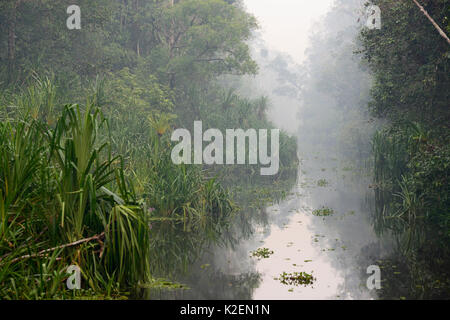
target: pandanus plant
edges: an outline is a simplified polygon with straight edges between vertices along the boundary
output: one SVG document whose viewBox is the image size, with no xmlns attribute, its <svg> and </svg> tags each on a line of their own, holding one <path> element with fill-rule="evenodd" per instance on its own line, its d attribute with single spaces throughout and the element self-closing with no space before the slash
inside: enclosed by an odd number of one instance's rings
<svg viewBox="0 0 450 320">
<path fill-rule="evenodd" d="M 148 120 L 150 125 L 151 132 L 150 134 L 150 138 L 155 154 L 160 154 L 160 146 L 161 142 L 160 139 L 166 132 L 170 130 L 172 120 L 176 119 L 177 115 L 166 113 L 154 113 L 148 116 Z"/>
<path fill-rule="evenodd" d="M 55 167 L 59 171 L 57 197 L 60 207 L 59 224 L 64 237 L 71 242 L 90 235 L 93 231 L 98 234 L 104 233 L 105 239 L 105 247 L 100 249 L 98 263 L 102 264 L 105 271 L 109 273 L 114 273 L 118 282 L 136 283 L 137 279 L 149 279 L 148 254 L 149 231 L 147 218 L 143 210 L 136 202 L 132 188 L 127 182 L 123 170 L 123 165 L 116 168 L 114 164 L 122 160 L 117 156 L 113 158 L 108 138 L 99 136 L 99 130 L 108 124 L 98 109 L 91 111 L 89 105 L 83 115 L 79 106 L 74 105 L 65 107 L 55 129 L 48 131 L 50 157 Z M 109 185 L 114 186 L 119 190 L 118 194 L 110 190 Z M 81 252 L 77 252 L 77 259 Z"/>
</svg>

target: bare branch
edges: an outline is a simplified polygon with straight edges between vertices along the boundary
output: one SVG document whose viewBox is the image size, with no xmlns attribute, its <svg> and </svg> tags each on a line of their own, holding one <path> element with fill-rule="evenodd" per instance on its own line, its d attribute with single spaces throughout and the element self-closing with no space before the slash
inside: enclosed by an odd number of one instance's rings
<svg viewBox="0 0 450 320">
<path fill-rule="evenodd" d="M 417 0 L 413 0 L 413 1 L 419 8 L 429 20 L 437 30 L 442 37 L 450 44 L 450 40 L 448 36 L 446 34 L 439 26 L 434 20 L 423 7 L 423 6 L 420 5 Z"/>
<path fill-rule="evenodd" d="M 56 250 L 79 245 L 85 243 L 96 240 L 100 242 L 102 244 L 101 240 L 105 237 L 105 232 L 102 232 L 101 234 L 93 236 L 89 238 L 82 239 L 74 242 L 62 245 L 48 249 L 43 250 L 37 253 L 21 256 L 11 260 L 11 263 L 13 263 L 21 260 L 30 258 L 47 256 L 47 253 L 51 252 Z"/>
</svg>

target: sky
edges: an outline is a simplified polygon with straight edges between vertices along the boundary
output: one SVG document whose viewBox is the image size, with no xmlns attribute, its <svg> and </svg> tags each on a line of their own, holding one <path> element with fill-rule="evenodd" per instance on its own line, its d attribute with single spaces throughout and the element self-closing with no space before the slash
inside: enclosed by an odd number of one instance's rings
<svg viewBox="0 0 450 320">
<path fill-rule="evenodd" d="M 270 47 L 283 52 L 290 54 L 295 61 L 301 63 L 304 57 L 304 51 L 307 47 L 309 30 L 317 20 L 327 12 L 334 0 L 244 0 L 248 12 L 254 15 L 258 20 L 260 25 L 263 38 Z"/>
</svg>

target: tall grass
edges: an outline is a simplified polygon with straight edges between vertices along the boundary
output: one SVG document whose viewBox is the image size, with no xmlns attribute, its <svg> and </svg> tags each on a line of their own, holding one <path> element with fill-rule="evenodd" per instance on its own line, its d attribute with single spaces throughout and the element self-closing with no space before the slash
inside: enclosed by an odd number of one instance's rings
<svg viewBox="0 0 450 320">
<path fill-rule="evenodd" d="M 375 191 L 375 208 L 374 223 L 376 231 L 380 233 L 391 232 L 397 241 L 396 252 L 400 258 L 392 256 L 393 264 L 401 263 L 407 270 L 402 278 L 402 282 L 411 283 L 406 294 L 411 298 L 419 299 L 447 296 L 450 286 L 448 270 L 449 270 L 450 245 L 449 176 L 450 172 L 449 162 L 450 158 L 449 135 L 444 131 L 425 128 L 417 123 L 401 122 L 377 133 L 373 139 Z"/>
<path fill-rule="evenodd" d="M 400 242 L 400 246 L 405 252 L 411 250 L 414 241 L 420 241 L 418 223 L 421 214 L 419 201 L 421 197 L 410 190 L 407 179 L 408 170 L 408 164 L 417 148 L 416 144 L 418 143 L 416 137 L 421 135 L 417 124 L 413 123 L 407 123 L 399 129 L 394 127 L 376 132 L 372 141 L 374 160 L 374 172 L 376 205 L 375 228 L 380 234 L 387 229 L 399 236 Z"/>
<path fill-rule="evenodd" d="M 118 115 L 109 121 L 95 103 L 102 100 L 100 90 L 95 90 L 94 98 L 89 99 L 85 107 L 78 105 L 61 106 L 56 103 L 57 89 L 49 82 L 39 82 L 24 92 L 4 98 L 4 106 L 1 110 L 2 122 L 0 126 L 0 296 L 4 298 L 25 299 L 117 296 L 126 291 L 154 283 L 154 276 L 174 275 L 184 270 L 200 253 L 205 246 L 218 241 L 234 209 L 229 193 L 214 179 L 209 179 L 200 167 L 175 166 L 170 159 L 170 115 L 164 130 L 141 115 L 130 116 L 125 119 Z M 82 268 L 82 291 L 70 292 L 66 287 L 67 267 L 74 264 Z"/>
<path fill-rule="evenodd" d="M 104 233 L 103 243 L 64 247 L 57 259 L 67 265 L 76 264 L 82 268 L 84 276 L 91 286 L 96 287 L 92 279 L 104 279 L 114 271 L 114 280 L 122 285 L 134 284 L 138 279 L 144 281 L 149 278 L 149 263 L 148 254 L 149 231 L 146 216 L 141 208 L 133 202 L 128 191 L 121 168 L 113 165 L 118 158 L 112 157 L 108 142 L 98 143 L 97 134 L 103 121 L 97 109 L 90 113 L 90 106 L 83 113 L 78 106 L 66 106 L 54 129 L 30 117 L 14 121 L 3 122 L 0 128 L 1 150 L 1 172 L 0 199 L 2 215 L 1 225 L 2 255 L 10 259 L 14 257 L 11 271 L 15 270 L 14 263 L 35 258 L 43 258 L 48 254 L 37 254 L 44 247 L 69 244 L 85 238 Z M 89 249 L 101 249 L 101 255 L 92 255 Z M 108 189 L 109 185 L 116 186 L 119 193 L 114 193 Z M 28 249 L 28 256 L 19 256 L 23 252 L 17 248 Z M 89 270 L 88 266 L 95 263 L 100 266 L 95 270 Z M 43 242 L 33 244 L 41 233 Z M 2 265 L 8 262 L 2 259 Z"/>
<path fill-rule="evenodd" d="M 115 118 L 111 125 L 114 129 L 113 138 L 118 149 L 127 154 L 126 161 L 126 173 L 142 197 L 148 212 L 152 235 L 150 240 L 152 273 L 159 276 L 176 275 L 186 271 L 188 266 L 199 256 L 206 246 L 220 241 L 220 236 L 225 230 L 236 208 L 231 200 L 231 196 L 227 190 L 223 188 L 215 178 L 209 178 L 207 173 L 200 166 L 180 165 L 173 164 L 171 157 L 172 143 L 169 138 L 171 133 L 169 124 L 162 126 L 159 121 L 149 121 L 145 131 L 143 131 L 136 137 L 141 143 L 133 144 L 128 142 L 123 132 L 130 130 L 124 125 L 127 120 Z M 163 126 L 167 130 L 160 130 Z"/>
<path fill-rule="evenodd" d="M 447 234 L 448 218 L 448 209 L 445 205 L 448 197 L 444 196 L 448 187 L 448 166 L 446 162 L 448 158 L 448 147 L 437 145 L 431 130 L 427 130 L 417 123 L 406 122 L 395 127 L 377 132 L 373 139 L 374 169 L 374 176 L 376 184 L 376 199 L 377 211 L 375 222 L 378 231 L 389 229 L 402 238 L 401 245 L 405 252 L 409 252 L 421 246 L 431 234 L 437 231 L 443 236 Z M 426 231 L 431 229 L 435 229 L 425 237 Z"/>
</svg>

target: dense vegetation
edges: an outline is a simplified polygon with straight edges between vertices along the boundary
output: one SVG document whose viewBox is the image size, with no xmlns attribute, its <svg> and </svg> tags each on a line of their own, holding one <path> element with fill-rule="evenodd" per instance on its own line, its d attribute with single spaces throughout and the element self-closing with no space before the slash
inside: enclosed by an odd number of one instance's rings
<svg viewBox="0 0 450 320">
<path fill-rule="evenodd" d="M 271 103 L 267 97 L 249 98 L 238 93 L 247 89 L 245 82 L 259 71 L 248 46 L 258 22 L 244 10 L 240 0 L 60 0 L 52 1 L 3 0 L 0 4 L 0 299 L 101 298 L 151 297 L 151 288 L 185 288 L 178 282 L 210 247 L 235 244 L 251 235 L 258 223 L 268 222 L 264 205 L 284 197 L 296 178 L 297 142 L 283 131 L 280 136 L 280 174 L 262 178 L 258 166 L 208 166 L 174 165 L 171 159 L 171 134 L 176 127 L 192 131 L 193 121 L 202 120 L 204 129 L 251 128 L 274 128 L 265 115 Z M 299 100 L 301 155 L 320 165 L 317 154 L 341 162 L 337 165 L 372 176 L 375 196 L 374 229 L 380 234 L 391 234 L 397 242 L 396 251 L 381 261 L 370 261 L 383 267 L 383 286 L 379 298 L 448 298 L 450 290 L 450 231 L 449 142 L 450 47 L 413 1 L 372 0 L 382 10 L 381 30 L 357 27 L 359 0 L 336 0 L 333 9 L 314 31 L 304 64 L 298 68 L 282 54 L 270 61 L 269 70 L 278 77 L 274 94 Z M 420 0 L 426 11 L 450 35 L 450 0 Z M 69 30 L 66 26 L 68 5 L 78 4 L 82 12 L 82 30 Z M 82 290 L 67 290 L 67 266 L 78 265 L 82 272 Z M 218 283 L 209 284 L 213 290 L 222 290 L 232 297 L 251 297 L 249 288 L 236 293 Z M 333 216 L 334 209 L 323 206 L 311 213 L 320 216 Z M 257 273 L 242 276 L 254 288 L 261 281 Z M 240 280 L 221 273 L 226 283 Z M 206 282 L 208 278 L 192 275 L 196 283 Z M 327 187 L 328 180 L 317 180 L 317 187 Z M 267 55 L 267 48 L 261 48 L 261 56 Z"/>
<path fill-rule="evenodd" d="M 296 167 L 296 141 L 282 132 L 280 139 L 280 174 L 266 179 L 259 177 L 259 169 L 251 166 L 231 166 L 226 169 L 172 164 L 170 156 L 172 145 L 170 134 L 175 127 L 191 128 L 194 120 L 202 119 L 205 127 L 223 128 L 273 128 L 264 115 L 269 103 L 264 98 L 252 100 L 242 97 L 221 86 L 217 80 L 222 75 L 256 74 L 257 66 L 250 56 L 247 42 L 257 25 L 255 19 L 243 11 L 238 1 L 208 0 L 75 1 L 82 9 L 82 30 L 68 30 L 66 26 L 66 10 L 74 1 L 29 1 L 9 0 L 0 2 L 0 152 L 0 297 L 18 299 L 101 297 L 122 297 L 138 288 L 178 285 L 160 279 L 174 279 L 189 268 L 206 246 L 222 242 L 236 212 L 235 193 L 229 186 L 246 185 L 249 179 L 263 180 L 267 184 L 283 180 L 289 167 Z M 82 290 L 71 291 L 66 289 L 67 267 L 74 264 L 82 269 Z"/>
<path fill-rule="evenodd" d="M 407 271 L 396 280 L 390 278 L 383 292 L 383 297 L 390 298 L 395 291 L 401 291 L 405 298 L 448 298 L 450 287 L 449 279 L 450 243 L 450 188 L 449 184 L 450 172 L 450 110 L 449 106 L 450 82 L 450 46 L 420 10 L 413 1 L 373 0 L 382 10 L 382 28 L 378 30 L 362 30 L 361 35 L 363 57 L 374 74 L 374 79 L 369 106 L 373 115 L 388 121 L 387 125 L 374 136 L 373 143 L 377 211 L 374 222 L 379 232 L 390 230 L 398 237 L 402 254 L 398 259 L 400 265 L 406 266 Z M 450 6 L 448 0 L 423 0 L 421 4 L 446 33 L 450 32 Z M 402 283 L 410 283 L 406 287 Z"/>
<path fill-rule="evenodd" d="M 383 253 L 376 245 L 364 247 L 360 254 L 371 263 L 382 266 L 382 289 L 379 293 L 379 298 L 394 299 L 448 298 L 450 290 L 449 275 L 450 248 L 449 173 L 450 154 L 449 141 L 449 95 L 450 89 L 449 66 L 450 48 L 448 44 L 413 1 L 370 1 L 381 8 L 381 30 L 371 29 L 360 26 L 366 23 L 365 8 L 358 14 L 355 10 L 363 1 L 336 0 L 333 8 L 315 29 L 303 68 L 298 70 L 289 69 L 294 83 L 301 83 L 301 89 L 296 91 L 293 85 L 280 86 L 279 91 L 286 95 L 295 93 L 301 100 L 299 135 L 302 139 L 299 150 L 302 157 L 314 159 L 318 156 L 339 159 L 346 166 L 373 178 L 370 188 L 375 192 L 375 206 L 372 221 L 381 242 L 393 236 L 395 243 L 393 252 L 381 259 Z M 446 33 L 450 34 L 448 1 L 425 1 L 419 1 Z M 362 273 L 365 278 L 367 261 L 363 261 Z M 277 61 L 278 69 L 282 69 L 282 61 Z"/>
</svg>

